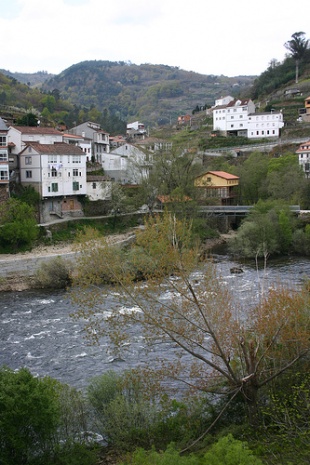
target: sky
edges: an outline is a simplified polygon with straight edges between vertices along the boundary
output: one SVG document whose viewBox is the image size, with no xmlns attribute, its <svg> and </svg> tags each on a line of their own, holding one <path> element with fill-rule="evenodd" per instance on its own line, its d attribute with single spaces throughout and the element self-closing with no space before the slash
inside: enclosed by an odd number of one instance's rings
<svg viewBox="0 0 310 465">
<path fill-rule="evenodd" d="M 187 71 L 193 71 L 204 75 L 245 76 L 258 75 L 267 69 L 271 60 L 283 61 L 288 52 L 283 45 L 296 32 L 305 32 L 305 38 L 310 37 L 310 31 L 306 29 L 309 23 L 310 0 L 299 0 L 297 4 L 283 0 L 155 0 L 57 0 L 0 0 L 0 28 L 2 41 L 0 57 L 0 68 L 14 72 L 32 73 L 42 71 L 57 74 L 77 63 L 88 60 L 124 61 L 139 65 L 144 63 L 174 66 Z"/>
</svg>

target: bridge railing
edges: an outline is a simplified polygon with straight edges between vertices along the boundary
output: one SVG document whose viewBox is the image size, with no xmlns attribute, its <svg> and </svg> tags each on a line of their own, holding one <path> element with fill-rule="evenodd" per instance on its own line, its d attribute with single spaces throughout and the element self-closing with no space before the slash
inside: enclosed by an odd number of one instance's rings
<svg viewBox="0 0 310 465">
<path fill-rule="evenodd" d="M 244 214 L 244 215 L 248 214 L 250 210 L 254 208 L 254 206 L 238 205 L 234 205 L 236 206 L 201 206 L 199 209 L 201 212 L 223 214 Z M 300 206 L 298 205 L 292 205 L 291 204 L 290 209 L 293 213 L 299 214 L 300 212 Z"/>
</svg>

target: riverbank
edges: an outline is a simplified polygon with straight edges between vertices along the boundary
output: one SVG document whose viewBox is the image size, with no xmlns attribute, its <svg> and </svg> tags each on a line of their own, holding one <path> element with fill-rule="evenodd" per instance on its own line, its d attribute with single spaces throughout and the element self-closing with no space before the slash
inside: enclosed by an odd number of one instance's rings
<svg viewBox="0 0 310 465">
<path fill-rule="evenodd" d="M 26 290 L 37 288 L 35 276 L 37 271 L 43 263 L 54 259 L 59 256 L 66 260 L 73 260 L 77 252 L 73 243 L 63 243 L 61 244 L 39 246 L 30 251 L 17 254 L 6 254 L 0 255 L 0 292 L 4 292 L 15 291 L 20 292 Z M 207 240 L 203 246 L 207 254 L 214 247 L 227 242 L 233 236 L 234 232 L 220 235 L 220 237 Z M 107 238 L 111 245 L 120 244 L 134 240 L 135 234 L 134 229 L 126 233 L 112 235 Z"/>
</svg>

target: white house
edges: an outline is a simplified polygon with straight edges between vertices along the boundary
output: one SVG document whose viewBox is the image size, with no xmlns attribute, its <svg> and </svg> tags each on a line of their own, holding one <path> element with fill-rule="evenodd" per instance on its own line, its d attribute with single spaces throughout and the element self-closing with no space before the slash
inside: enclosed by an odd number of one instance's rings
<svg viewBox="0 0 310 465">
<path fill-rule="evenodd" d="M 105 158 L 103 164 L 104 171 L 110 178 L 123 184 L 139 184 L 144 179 L 148 177 L 150 168 L 152 164 L 152 155 L 141 150 L 133 145 L 127 143 L 111 151 Z"/>
<path fill-rule="evenodd" d="M 273 112 L 257 113 L 253 113 L 248 115 L 248 132 L 247 137 L 251 139 L 258 138 L 279 137 L 280 133 L 280 129 L 284 126 L 283 116 L 282 112 L 271 111 Z"/>
<path fill-rule="evenodd" d="M 34 126 L 36 127 L 20 126 L 10 126 L 8 133 L 8 140 L 11 147 L 11 153 L 15 154 L 19 154 L 23 150 L 27 143 L 32 142 L 36 142 L 42 144 L 53 144 L 56 142 L 63 142 L 63 133 L 53 128 L 46 127 L 42 127 Z"/>
<path fill-rule="evenodd" d="M 218 99 L 215 100 L 215 107 L 224 106 L 228 105 L 230 102 L 234 101 L 234 97 L 227 95 L 228 96 L 223 96 Z"/>
<path fill-rule="evenodd" d="M 112 181 L 105 176 L 87 174 L 87 196 L 91 201 L 104 200 L 110 200 L 112 191 Z"/>
<path fill-rule="evenodd" d="M 305 177 L 309 177 L 310 171 L 310 140 L 307 141 L 302 143 L 301 143 L 299 147 L 296 152 L 298 154 L 299 164 L 302 168 L 305 173 Z"/>
<path fill-rule="evenodd" d="M 104 155 L 110 152 L 109 134 L 101 129 L 100 125 L 97 123 L 88 121 L 72 128 L 68 131 L 70 134 L 79 135 L 84 138 L 84 146 L 82 146 L 83 150 L 87 150 L 88 158 L 100 163 L 102 162 Z M 91 147 L 91 154 L 88 153 L 89 143 Z"/>
<path fill-rule="evenodd" d="M 0 202 L 8 199 L 9 195 L 9 160 L 8 139 L 8 128 L 4 120 L 0 117 Z"/>
<path fill-rule="evenodd" d="M 127 124 L 127 128 L 126 133 L 127 137 L 131 138 L 132 139 L 142 139 L 146 137 L 147 136 L 147 132 L 143 123 L 138 122 L 140 121 L 135 121 L 135 122 Z"/>
<path fill-rule="evenodd" d="M 153 137 L 147 137 L 147 138 L 135 141 L 135 146 L 153 153 L 159 151 L 168 151 L 172 149 L 172 143 L 171 141 L 167 141 Z"/>
<path fill-rule="evenodd" d="M 28 143 L 19 155 L 20 167 L 20 181 L 23 186 L 33 186 L 39 193 L 42 201 L 41 222 L 47 222 L 51 219 L 50 215 L 57 215 L 62 218 L 65 215 L 75 216 L 82 215 L 82 208 L 78 198 L 87 194 L 86 180 L 86 157 L 82 149 L 74 145 L 63 143 L 50 144 Z"/>
<path fill-rule="evenodd" d="M 213 109 L 213 129 L 225 133 L 226 135 L 235 134 L 239 136 L 243 136 L 247 137 L 247 126 L 248 114 L 255 112 L 255 105 L 253 101 L 249 99 L 243 100 L 237 99 L 239 100 L 232 100 L 222 105 L 216 106 Z"/>
<path fill-rule="evenodd" d="M 213 130 L 222 132 L 226 135 L 234 135 L 247 137 L 248 139 L 259 138 L 278 137 L 280 133 L 280 129 L 284 126 L 283 117 L 282 113 L 273 111 L 269 113 L 255 113 L 255 103 L 250 99 L 234 99 L 230 96 L 226 96 L 216 101 L 216 105 L 212 108 L 213 114 Z"/>
</svg>

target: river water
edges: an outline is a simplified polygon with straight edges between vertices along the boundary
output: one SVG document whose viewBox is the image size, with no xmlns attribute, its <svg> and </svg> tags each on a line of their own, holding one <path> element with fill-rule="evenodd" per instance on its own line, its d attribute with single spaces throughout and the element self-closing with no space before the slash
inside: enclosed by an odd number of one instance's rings
<svg viewBox="0 0 310 465">
<path fill-rule="evenodd" d="M 146 364 L 153 357 L 160 357 L 165 352 L 165 358 L 174 357 L 174 346 L 158 344 L 151 355 L 144 350 L 143 342 L 138 333 L 128 352 L 125 359 L 114 358 L 104 338 L 100 339 L 100 345 L 91 345 L 85 337 L 83 321 L 73 319 L 71 315 L 75 309 L 66 291 L 24 291 L 0 294 L 0 366 L 7 366 L 15 370 L 21 367 L 28 367 L 33 374 L 43 376 L 47 375 L 81 389 L 87 385 L 90 379 L 111 369 L 118 371 Z M 301 286 L 304 279 L 310 276 L 310 259 L 298 257 L 268 261 L 267 271 L 261 269 L 257 272 L 254 262 L 242 263 L 243 274 L 231 274 L 230 269 L 241 264 L 231 260 L 227 255 L 215 255 L 218 274 L 231 289 L 236 299 L 245 305 L 249 302 L 254 302 L 263 286 L 265 289 L 275 283 L 285 284 L 289 286 Z M 117 303 L 117 295 L 110 288 L 105 310 L 112 310 Z"/>
</svg>

